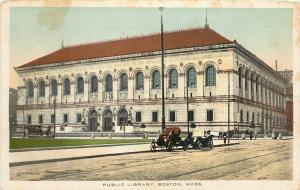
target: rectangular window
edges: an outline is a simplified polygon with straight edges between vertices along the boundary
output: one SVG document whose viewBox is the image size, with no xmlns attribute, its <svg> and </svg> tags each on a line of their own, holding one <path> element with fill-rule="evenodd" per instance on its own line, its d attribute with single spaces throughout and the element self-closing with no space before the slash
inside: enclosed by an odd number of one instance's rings
<svg viewBox="0 0 300 190">
<path fill-rule="evenodd" d="M 214 114 L 213 110 L 207 110 L 207 119 L 205 120 L 209 121 L 213 121 L 214 115 L 212 114 Z"/>
<path fill-rule="evenodd" d="M 54 114 L 51 114 L 51 123 L 53 124 L 55 122 L 55 118 Z"/>
<path fill-rule="evenodd" d="M 68 121 L 68 114 L 64 114 L 64 123 L 67 123 Z"/>
<path fill-rule="evenodd" d="M 152 112 L 152 122 L 158 122 L 158 112 L 156 111 L 154 112 Z"/>
<path fill-rule="evenodd" d="M 42 124 L 43 122 L 43 115 L 39 115 L 39 124 Z"/>
<path fill-rule="evenodd" d="M 77 113 L 77 117 L 76 122 L 79 123 L 81 122 L 81 114 L 79 113 Z"/>
<path fill-rule="evenodd" d="M 141 122 L 141 112 L 136 112 L 136 122 Z"/>
<path fill-rule="evenodd" d="M 206 110 L 206 121 L 213 121 L 214 119 L 214 110 Z"/>
<path fill-rule="evenodd" d="M 247 119 L 247 123 L 249 123 L 249 112 L 247 112 L 246 119 Z"/>
<path fill-rule="evenodd" d="M 243 110 L 240 110 L 240 121 L 242 124 L 243 120 Z"/>
<path fill-rule="evenodd" d="M 169 116 L 170 123 L 171 122 L 175 122 L 176 118 L 175 117 L 175 111 L 170 111 Z"/>
<path fill-rule="evenodd" d="M 27 124 L 31 124 L 32 123 L 32 119 L 31 115 L 28 115 L 27 118 Z"/>
<path fill-rule="evenodd" d="M 188 121 L 194 121 L 194 111 L 188 111 Z"/>
</svg>

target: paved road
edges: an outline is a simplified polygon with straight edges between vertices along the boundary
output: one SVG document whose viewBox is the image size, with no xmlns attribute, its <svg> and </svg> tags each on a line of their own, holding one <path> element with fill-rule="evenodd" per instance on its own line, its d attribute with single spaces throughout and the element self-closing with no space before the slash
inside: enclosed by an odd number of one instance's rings
<svg viewBox="0 0 300 190">
<path fill-rule="evenodd" d="M 181 150 L 170 152 L 165 152 L 145 153 L 115 156 L 111 156 L 68 161 L 57 162 L 29 165 L 10 167 L 10 174 L 11 180 L 195 180 L 232 179 L 239 180 L 262 179 L 276 179 L 287 180 L 292 179 L 292 140 L 257 140 L 255 141 L 241 141 L 241 144 L 232 146 L 215 148 L 211 151 L 205 151 L 189 150 L 185 152 Z"/>
</svg>

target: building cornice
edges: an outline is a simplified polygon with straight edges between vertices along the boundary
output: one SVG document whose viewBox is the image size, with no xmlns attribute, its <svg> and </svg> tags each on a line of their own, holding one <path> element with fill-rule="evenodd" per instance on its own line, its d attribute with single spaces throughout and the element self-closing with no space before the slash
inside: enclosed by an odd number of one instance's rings
<svg viewBox="0 0 300 190">
<path fill-rule="evenodd" d="M 249 51 L 241 45 L 236 42 L 235 43 L 235 48 L 238 52 L 254 61 L 256 63 L 263 67 L 265 69 L 269 71 L 277 77 L 279 78 L 286 83 L 287 83 L 287 81 L 280 73 L 276 71 L 267 64 L 260 59 L 255 55 Z"/>
<path fill-rule="evenodd" d="M 31 71 L 46 68 L 50 68 L 64 66 L 72 65 L 89 64 L 97 62 L 113 62 L 138 59 L 148 57 L 157 57 L 161 56 L 161 51 L 157 51 L 153 52 L 149 52 L 134 54 L 115 56 L 109 57 L 97 58 L 81 60 L 69 61 L 65 62 L 53 63 L 42 65 L 38 65 L 29 67 L 19 68 L 15 68 L 16 72 L 20 72 Z M 229 44 L 224 44 L 205 46 L 198 47 L 184 48 L 177 49 L 167 50 L 164 51 L 165 56 L 177 54 L 187 53 L 191 53 L 202 51 L 207 51 L 220 50 L 234 47 L 234 43 L 227 43 Z"/>
</svg>

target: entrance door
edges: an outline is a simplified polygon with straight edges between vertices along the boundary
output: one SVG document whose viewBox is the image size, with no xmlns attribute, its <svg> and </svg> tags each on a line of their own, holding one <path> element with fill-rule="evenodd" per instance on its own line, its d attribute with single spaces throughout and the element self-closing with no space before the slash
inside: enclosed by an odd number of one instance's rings
<svg viewBox="0 0 300 190">
<path fill-rule="evenodd" d="M 98 124 L 97 118 L 97 114 L 96 110 L 91 110 L 89 113 L 89 120 L 88 120 L 89 122 L 88 127 L 89 125 L 89 130 L 92 131 L 96 131 L 98 126 L 97 124 Z"/>
<path fill-rule="evenodd" d="M 97 127 L 97 119 L 95 118 L 90 118 L 90 130 L 92 131 L 96 131 Z"/>
<path fill-rule="evenodd" d="M 112 126 L 113 128 L 112 123 L 112 112 L 109 110 L 107 110 L 103 112 L 103 131 L 112 131 Z"/>
<path fill-rule="evenodd" d="M 122 108 L 123 109 L 119 110 L 118 115 L 118 125 L 120 126 L 122 124 L 126 124 L 128 120 L 128 113 L 126 109 Z"/>
<path fill-rule="evenodd" d="M 111 131 L 112 129 L 111 122 L 112 124 L 111 119 L 112 118 L 105 118 L 104 125 L 104 131 Z"/>
</svg>

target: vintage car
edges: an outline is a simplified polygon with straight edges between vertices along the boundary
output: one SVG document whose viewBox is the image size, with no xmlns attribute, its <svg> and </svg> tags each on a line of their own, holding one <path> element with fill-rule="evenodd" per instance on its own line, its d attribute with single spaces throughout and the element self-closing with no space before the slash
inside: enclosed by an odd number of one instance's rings
<svg viewBox="0 0 300 190">
<path fill-rule="evenodd" d="M 166 127 L 162 134 L 160 134 L 158 139 L 157 140 L 153 140 L 150 145 L 150 150 L 153 151 L 155 151 L 157 147 L 158 148 L 164 149 L 164 147 L 167 151 L 171 151 L 174 150 L 174 147 L 182 146 L 185 151 L 186 149 L 185 141 L 180 137 L 181 129 L 178 127 Z"/>
<path fill-rule="evenodd" d="M 186 148 L 187 148 L 190 146 L 195 149 L 198 149 L 203 150 L 201 149 L 208 147 L 206 148 L 212 149 L 213 147 L 213 136 L 215 135 L 212 135 L 210 130 L 206 131 L 200 128 L 198 128 L 194 130 L 193 133 L 188 134 L 188 136 L 185 140 Z"/>
</svg>

